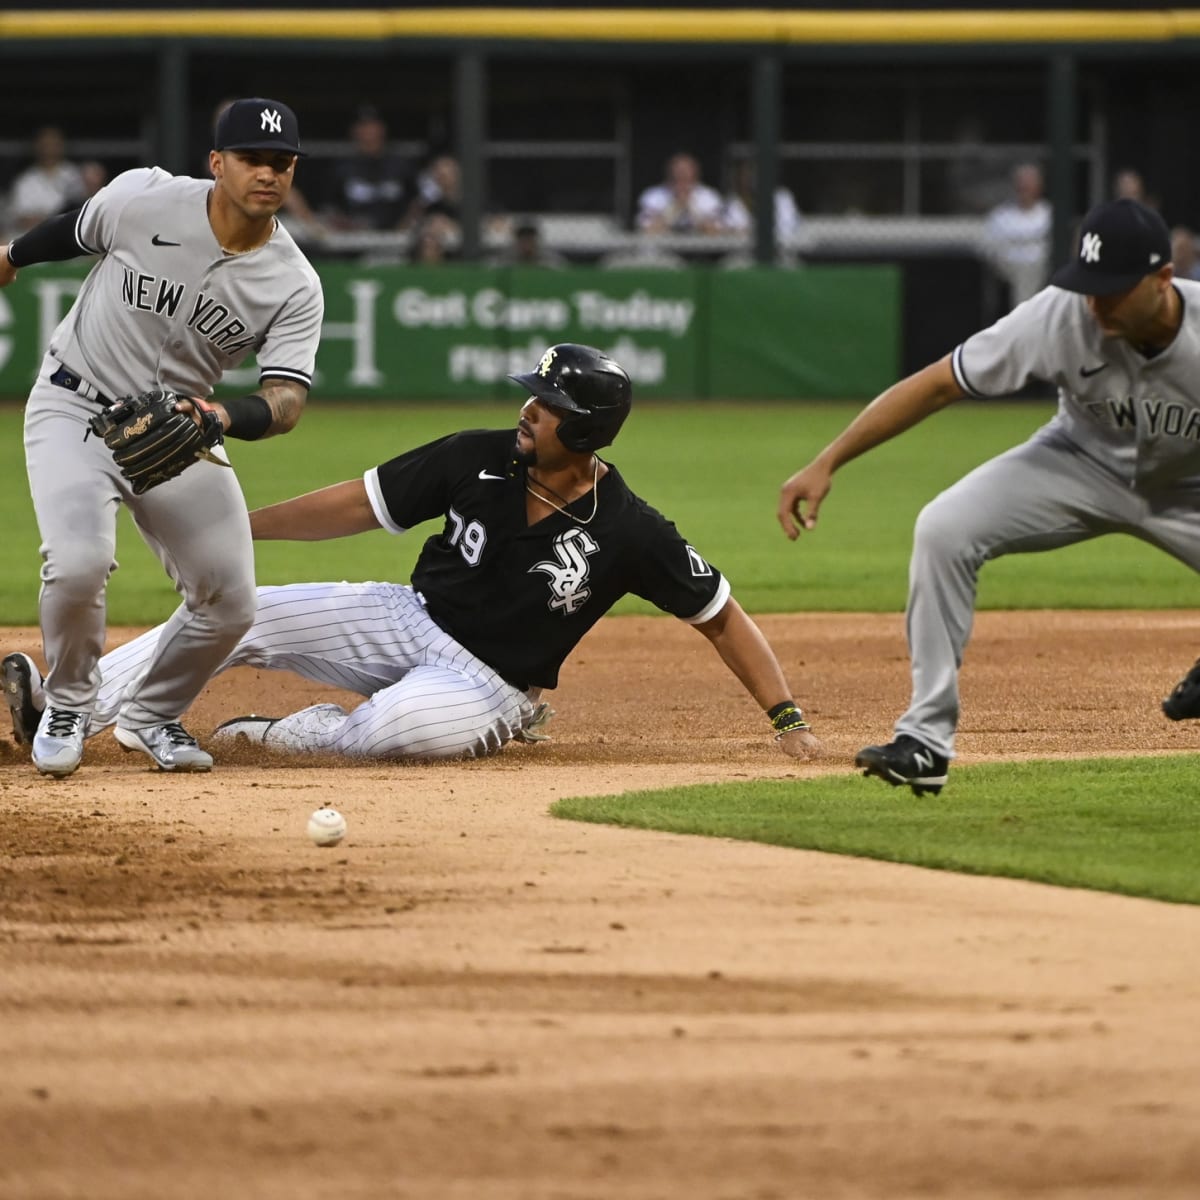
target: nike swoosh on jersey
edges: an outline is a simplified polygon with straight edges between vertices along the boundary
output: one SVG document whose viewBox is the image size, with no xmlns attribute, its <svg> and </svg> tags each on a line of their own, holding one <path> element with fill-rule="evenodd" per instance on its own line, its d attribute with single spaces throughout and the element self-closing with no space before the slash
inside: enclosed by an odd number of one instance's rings
<svg viewBox="0 0 1200 1200">
<path fill-rule="evenodd" d="M 152 244 L 155 246 L 178 246 L 182 243 L 162 239 L 159 235 L 155 234 L 152 237 Z"/>
<path fill-rule="evenodd" d="M 506 477 L 490 474 L 485 470 L 481 470 L 478 475 L 479 480 L 506 481 Z"/>
<path fill-rule="evenodd" d="M 1098 366 L 1090 368 L 1080 367 L 1080 375 L 1085 378 L 1095 375 L 1107 368 L 1109 364 L 1105 363 Z"/>
</svg>

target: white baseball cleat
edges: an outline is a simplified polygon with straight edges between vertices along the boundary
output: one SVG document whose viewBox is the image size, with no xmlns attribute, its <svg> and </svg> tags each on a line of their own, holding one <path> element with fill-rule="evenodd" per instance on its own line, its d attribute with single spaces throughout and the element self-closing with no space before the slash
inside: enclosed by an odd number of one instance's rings
<svg viewBox="0 0 1200 1200">
<path fill-rule="evenodd" d="M 231 719 L 219 725 L 213 733 L 210 740 L 216 745 L 264 745 L 267 730 L 277 722 L 278 718 L 259 717 L 256 713 Z"/>
<path fill-rule="evenodd" d="M 32 741 L 32 759 L 39 772 L 58 778 L 63 778 L 73 773 L 81 764 L 87 721 L 86 714 L 47 706 L 43 712 Z"/>
<path fill-rule="evenodd" d="M 213 759 L 182 726 L 179 722 L 168 722 L 161 725 L 135 730 L 125 729 L 119 726 L 114 728 L 114 737 L 125 750 L 137 750 L 149 755 L 163 771 L 192 772 L 206 772 L 212 769 Z"/>
<path fill-rule="evenodd" d="M 345 710 L 336 704 L 324 703 L 310 706 L 281 718 L 262 717 L 252 714 L 227 721 L 215 730 L 212 738 L 228 745 L 243 744 L 264 746 L 268 749 L 293 753 L 327 753 L 334 749 L 332 744 L 347 715 Z"/>
</svg>

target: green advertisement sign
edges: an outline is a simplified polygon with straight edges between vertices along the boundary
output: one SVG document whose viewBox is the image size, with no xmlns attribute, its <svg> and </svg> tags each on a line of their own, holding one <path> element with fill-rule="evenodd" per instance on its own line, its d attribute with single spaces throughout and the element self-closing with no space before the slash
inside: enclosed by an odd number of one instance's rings
<svg viewBox="0 0 1200 1200">
<path fill-rule="evenodd" d="M 870 397 L 895 379 L 899 357 L 900 278 L 894 267 L 817 266 L 794 270 L 602 270 L 584 267 L 556 270 L 461 266 L 409 267 L 319 263 L 327 310 L 314 387 L 323 397 L 419 399 L 496 397 L 507 395 L 506 375 L 531 370 L 548 344 L 575 340 L 605 349 L 629 371 L 638 396 L 646 397 L 799 398 Z M 0 396 L 25 396 L 52 332 L 76 294 L 87 264 L 51 264 L 27 269 L 0 296 Z M 258 379 L 250 360 L 226 376 L 219 395 L 249 390 Z"/>
<path fill-rule="evenodd" d="M 890 266 L 804 267 L 793 271 L 747 270 L 714 276 L 709 308 L 709 367 L 705 395 L 731 397 L 871 398 L 897 380 L 901 355 L 901 271 Z"/>
<path fill-rule="evenodd" d="M 327 320 L 318 361 L 322 391 L 331 394 L 369 394 L 413 398 L 504 396 L 509 390 L 507 375 L 531 370 L 548 344 L 565 341 L 583 342 L 607 350 L 628 369 L 640 395 L 695 395 L 697 386 L 698 277 L 692 272 L 615 273 L 579 268 L 560 271 L 480 268 L 461 266 L 363 269 L 322 265 Z"/>
</svg>

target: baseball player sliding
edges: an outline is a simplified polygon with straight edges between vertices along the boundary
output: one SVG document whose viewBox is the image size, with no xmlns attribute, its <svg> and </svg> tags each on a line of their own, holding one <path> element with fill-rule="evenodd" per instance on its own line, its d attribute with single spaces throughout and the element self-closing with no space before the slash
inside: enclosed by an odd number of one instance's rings
<svg viewBox="0 0 1200 1200">
<path fill-rule="evenodd" d="M 28 402 L 24 427 L 27 467 L 42 544 L 40 622 L 49 670 L 43 685 L 45 704 L 36 729 L 18 730 L 32 745 L 33 762 L 41 773 L 63 778 L 80 766 L 85 736 L 96 720 L 107 579 L 114 569 L 117 505 L 127 504 L 140 531 L 184 599 L 148 648 L 137 679 L 127 681 L 119 709 L 103 717 L 123 747 L 144 752 L 163 770 L 206 771 L 213 760 L 180 725 L 180 717 L 251 625 L 255 609 L 253 550 L 245 503 L 235 474 L 226 463 L 195 460 L 175 478 L 132 481 L 88 427 L 115 400 L 154 388 L 169 391 L 172 411 L 191 414 L 211 445 L 227 437 L 250 440 L 286 432 L 298 422 L 310 386 L 323 315 L 320 281 L 276 216 L 291 188 L 299 149 L 297 119 L 287 106 L 269 99 L 239 99 L 217 122 L 208 180 L 174 177 L 155 167 L 123 172 L 79 209 L 51 218 L 0 249 L 0 287 L 13 282 L 18 268 L 87 254 L 99 256 L 72 307 L 54 333 Z M 261 384 L 256 393 L 219 404 L 205 402 L 221 375 L 255 352 Z M 3 686 L 11 704 L 34 689 L 29 660 L 17 654 L 2 661 Z M 149 416 L 117 431 L 128 438 L 147 432 Z"/>
<path fill-rule="evenodd" d="M 214 742 L 242 740 L 286 751 L 330 752 L 359 757 L 436 759 L 485 755 L 516 737 L 538 741 L 548 710 L 539 695 L 557 685 L 560 666 L 584 634 L 625 594 L 634 593 L 696 627 L 767 714 L 780 749 L 793 757 L 812 758 L 820 749 L 763 634 L 732 597 L 727 580 L 680 536 L 673 525 L 631 491 L 617 470 L 596 453 L 613 441 L 632 408 L 632 387 L 626 371 L 600 351 L 572 343 L 549 348 L 533 372 L 511 377 L 528 392 L 514 435 L 511 429 L 460 432 L 419 447 L 367 471 L 365 475 L 255 511 L 249 520 L 256 539 L 323 540 L 382 527 L 397 534 L 432 518 L 442 518 L 442 531 L 425 541 L 409 586 L 383 583 L 309 583 L 259 588 L 256 621 L 221 664 L 285 670 L 368 697 L 349 713 L 334 704 L 318 704 L 282 718 L 240 717 L 219 727 Z M 88 728 L 92 734 L 119 719 L 162 638 L 165 627 L 151 631 L 101 659 L 99 693 Z M 39 708 L 37 669 L 25 658 L 29 686 L 9 697 L 15 725 L 30 728 Z"/>
<path fill-rule="evenodd" d="M 1097 205 L 1083 220 L 1078 256 L 1046 287 L 989 328 L 973 335 L 946 357 L 889 388 L 860 413 L 834 441 L 782 485 L 777 518 L 790 539 L 814 527 L 836 469 L 966 395 L 983 398 L 1009 395 L 1033 379 L 1054 381 L 1058 390 L 1058 413 L 1028 441 L 974 470 L 923 508 L 915 524 L 906 623 L 912 670 L 912 703 L 895 724 L 893 742 L 863 748 L 854 760 L 865 774 L 934 794 L 945 784 L 959 715 L 958 673 L 972 623 L 978 573 L 985 562 L 1007 554 L 1054 549 L 1113 532 L 1131 533 L 1200 571 L 1200 400 L 1200 283 L 1173 278 L 1169 232 L 1158 213 L 1130 199 Z M 1200 663 L 1162 704 L 1171 720 L 1200 716 Z"/>
</svg>

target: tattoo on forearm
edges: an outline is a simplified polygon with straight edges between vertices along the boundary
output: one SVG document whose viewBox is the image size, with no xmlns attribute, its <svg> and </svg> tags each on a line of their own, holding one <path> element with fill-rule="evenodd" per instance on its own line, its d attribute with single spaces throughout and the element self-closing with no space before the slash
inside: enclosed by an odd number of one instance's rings
<svg viewBox="0 0 1200 1200">
<path fill-rule="evenodd" d="M 267 401 L 272 413 L 272 426 L 270 432 L 282 432 L 293 427 L 299 419 L 307 394 L 307 389 L 294 381 L 274 380 L 263 385 L 258 392 Z"/>
</svg>

